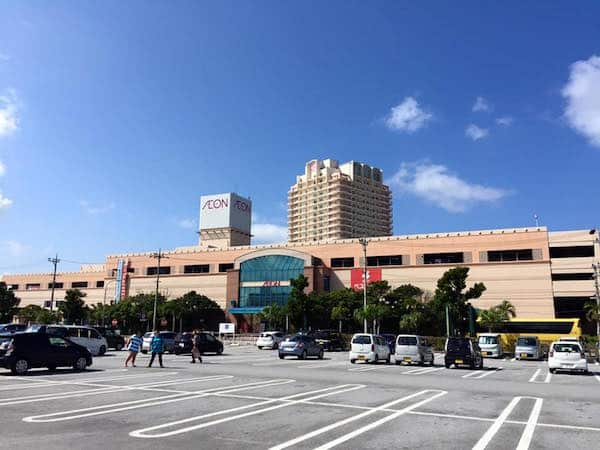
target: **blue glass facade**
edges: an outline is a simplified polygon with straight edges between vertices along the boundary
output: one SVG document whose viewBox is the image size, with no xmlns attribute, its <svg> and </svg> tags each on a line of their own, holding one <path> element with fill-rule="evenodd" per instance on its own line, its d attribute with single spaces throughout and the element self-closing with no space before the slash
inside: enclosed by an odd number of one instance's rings
<svg viewBox="0 0 600 450">
<path fill-rule="evenodd" d="M 243 282 L 274 282 L 278 281 L 287 282 L 292 279 L 296 278 L 304 272 L 304 260 L 286 255 L 269 255 L 256 258 L 240 263 L 240 280 L 241 284 L 239 296 L 239 307 L 244 308 L 253 307 L 257 307 L 261 308 L 273 304 L 284 305 L 291 291 L 291 286 L 243 286 Z"/>
</svg>

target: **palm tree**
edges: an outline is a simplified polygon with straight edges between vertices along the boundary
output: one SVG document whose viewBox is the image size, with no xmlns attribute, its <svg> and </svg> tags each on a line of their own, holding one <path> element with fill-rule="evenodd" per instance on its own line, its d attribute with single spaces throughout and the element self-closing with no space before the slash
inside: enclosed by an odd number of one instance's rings
<svg viewBox="0 0 600 450">
<path fill-rule="evenodd" d="M 503 320 L 505 320 L 516 317 L 516 309 L 512 303 L 511 303 L 507 300 L 503 300 L 501 304 L 500 304 L 495 307 L 505 314 L 503 315 L 507 318 Z"/>
<path fill-rule="evenodd" d="M 365 308 L 360 308 L 355 311 L 355 316 L 357 320 L 362 321 L 372 322 L 372 333 L 377 335 L 378 331 L 378 323 L 388 314 L 388 309 L 386 305 L 380 304 L 370 304 Z"/>
<path fill-rule="evenodd" d="M 593 322 L 596 322 L 597 328 L 597 337 L 600 338 L 600 304 L 596 301 L 589 301 L 584 304 L 584 308 L 586 315 L 587 319 Z"/>
<path fill-rule="evenodd" d="M 506 320 L 506 313 L 497 306 L 486 310 L 481 311 L 479 315 L 479 321 L 481 325 L 488 328 L 488 332 L 491 332 L 499 328 L 502 323 Z"/>
<path fill-rule="evenodd" d="M 334 307 L 333 306 L 331 313 L 331 319 L 333 320 L 337 320 L 339 325 L 339 331 L 341 334 L 342 330 L 342 323 L 345 319 L 346 321 L 350 315 L 350 311 L 346 306 L 342 305 L 338 305 Z"/>
</svg>

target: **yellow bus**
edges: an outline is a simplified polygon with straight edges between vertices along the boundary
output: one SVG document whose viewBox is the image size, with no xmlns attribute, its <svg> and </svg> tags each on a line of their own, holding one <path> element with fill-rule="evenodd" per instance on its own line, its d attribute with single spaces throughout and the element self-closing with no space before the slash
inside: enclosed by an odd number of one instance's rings
<svg viewBox="0 0 600 450">
<path fill-rule="evenodd" d="M 569 336 L 580 338 L 582 334 L 579 318 L 541 319 L 525 319 L 517 318 L 503 323 L 496 332 L 501 335 L 503 344 L 505 348 L 512 347 L 519 336 L 537 336 L 540 341 L 546 344 L 559 340 L 559 338 Z"/>
</svg>

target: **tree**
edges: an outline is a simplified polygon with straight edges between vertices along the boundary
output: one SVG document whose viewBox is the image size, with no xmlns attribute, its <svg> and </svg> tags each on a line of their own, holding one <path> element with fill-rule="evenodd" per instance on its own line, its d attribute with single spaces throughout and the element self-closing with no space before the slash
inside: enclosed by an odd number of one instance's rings
<svg viewBox="0 0 600 450">
<path fill-rule="evenodd" d="M 13 317 L 18 311 L 18 306 L 20 302 L 20 299 L 16 297 L 13 291 L 8 288 L 5 282 L 0 282 L 0 323 L 12 322 Z"/>
<path fill-rule="evenodd" d="M 61 320 L 61 316 L 60 311 L 51 311 L 47 309 L 40 308 L 35 318 L 35 322 L 41 324 L 53 324 L 57 323 Z"/>
<path fill-rule="evenodd" d="M 331 313 L 331 319 L 338 321 L 338 330 L 341 334 L 342 330 L 342 325 L 343 321 L 348 320 L 351 316 L 351 312 L 349 308 L 342 304 L 340 304 L 333 307 Z"/>
<path fill-rule="evenodd" d="M 300 275 L 295 279 L 291 279 L 290 282 L 292 288 L 288 300 L 286 307 L 291 320 L 296 329 L 301 328 L 305 330 L 308 328 L 308 317 L 310 313 L 310 304 L 308 295 L 303 291 L 308 285 L 308 280 L 304 275 Z"/>
<path fill-rule="evenodd" d="M 465 291 L 466 287 L 466 282 L 469 271 L 469 267 L 458 267 L 447 270 L 437 282 L 437 288 L 434 295 L 433 304 L 434 309 L 442 323 L 445 312 L 447 309 L 450 320 L 450 329 L 446 331 L 451 335 L 457 332 L 464 334 L 468 330 L 469 320 L 469 300 L 479 298 L 486 289 L 484 283 L 475 283 L 472 287 Z"/>
<path fill-rule="evenodd" d="M 587 301 L 584 305 L 585 314 L 587 319 L 593 322 L 596 322 L 597 326 L 597 330 L 598 338 L 600 338 L 600 304 L 595 300 L 591 301 Z"/>
<path fill-rule="evenodd" d="M 379 333 L 379 328 L 378 323 L 385 317 L 389 310 L 387 306 L 382 304 L 370 304 L 365 308 L 357 309 L 355 312 L 355 316 L 357 320 L 361 321 L 365 320 L 372 323 L 372 333 L 377 334 Z"/>
<path fill-rule="evenodd" d="M 88 308 L 87 308 L 83 299 L 87 294 L 77 289 L 70 289 L 66 291 L 64 302 L 59 305 L 59 309 L 62 314 L 64 319 L 67 323 L 80 324 L 84 321 L 87 316 Z"/>
<path fill-rule="evenodd" d="M 511 303 L 507 300 L 503 300 L 500 304 L 496 306 L 499 310 L 503 312 L 506 318 L 505 320 L 507 320 L 510 318 L 515 318 L 516 316 L 516 309 L 512 303 Z"/>
<path fill-rule="evenodd" d="M 29 324 L 35 322 L 38 315 L 43 308 L 37 305 L 31 304 L 20 309 L 18 314 L 20 318 L 24 320 Z"/>
<path fill-rule="evenodd" d="M 281 306 L 275 303 L 265 307 L 259 314 L 259 320 L 267 322 L 270 329 L 276 329 L 283 328 L 283 324 L 285 321 L 285 309 Z"/>
<path fill-rule="evenodd" d="M 190 291 L 178 299 L 182 304 L 183 311 L 181 316 L 191 328 L 199 328 L 216 329 L 219 323 L 225 321 L 225 316 L 223 311 L 217 303 L 204 295 L 199 294 L 195 291 Z"/>
<path fill-rule="evenodd" d="M 505 300 L 503 302 L 487 310 L 484 310 L 479 313 L 479 323 L 484 327 L 488 328 L 488 332 L 498 331 L 502 324 L 511 318 L 516 316 L 516 308 L 509 301 Z"/>
</svg>

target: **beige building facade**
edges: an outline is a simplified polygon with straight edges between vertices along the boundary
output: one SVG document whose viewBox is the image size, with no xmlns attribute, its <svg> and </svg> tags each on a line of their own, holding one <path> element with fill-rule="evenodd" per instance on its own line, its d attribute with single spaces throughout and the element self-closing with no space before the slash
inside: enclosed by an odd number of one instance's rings
<svg viewBox="0 0 600 450">
<path fill-rule="evenodd" d="M 288 241 L 292 243 L 340 239 L 368 236 L 390 236 L 392 232 L 392 218 L 391 195 L 390 188 L 383 183 L 383 173 L 380 169 L 355 161 L 339 164 L 335 159 L 309 161 L 305 166 L 305 173 L 298 176 L 296 182 L 288 191 Z"/>
<path fill-rule="evenodd" d="M 469 283 L 482 282 L 488 287 L 483 296 L 472 303 L 478 308 L 488 308 L 506 299 L 514 304 L 519 318 L 540 318 L 583 317 L 583 304 L 594 295 L 592 263 L 600 261 L 597 232 L 588 230 L 548 232 L 545 227 L 376 237 L 370 238 L 367 248 L 367 264 L 374 277 L 388 281 L 392 287 L 411 283 L 431 293 L 435 291 L 436 283 L 445 271 L 456 266 L 470 267 Z M 161 264 L 160 291 L 168 298 L 175 298 L 194 290 L 214 300 L 241 326 L 266 305 L 274 303 L 284 304 L 290 291 L 289 280 L 303 273 L 309 280 L 308 291 L 329 291 L 355 286 L 355 278 L 361 279 L 362 248 L 357 238 L 271 245 L 220 248 L 188 247 L 166 252 Z M 154 291 L 156 279 L 156 260 L 151 253 L 109 255 L 103 264 L 77 272 L 58 272 L 55 299 L 63 299 L 66 289 L 78 288 L 87 294 L 87 304 L 119 301 L 127 296 Z M 47 306 L 50 298 L 52 273 L 4 275 L 3 279 L 21 300 L 21 306 L 32 304 Z"/>
</svg>

